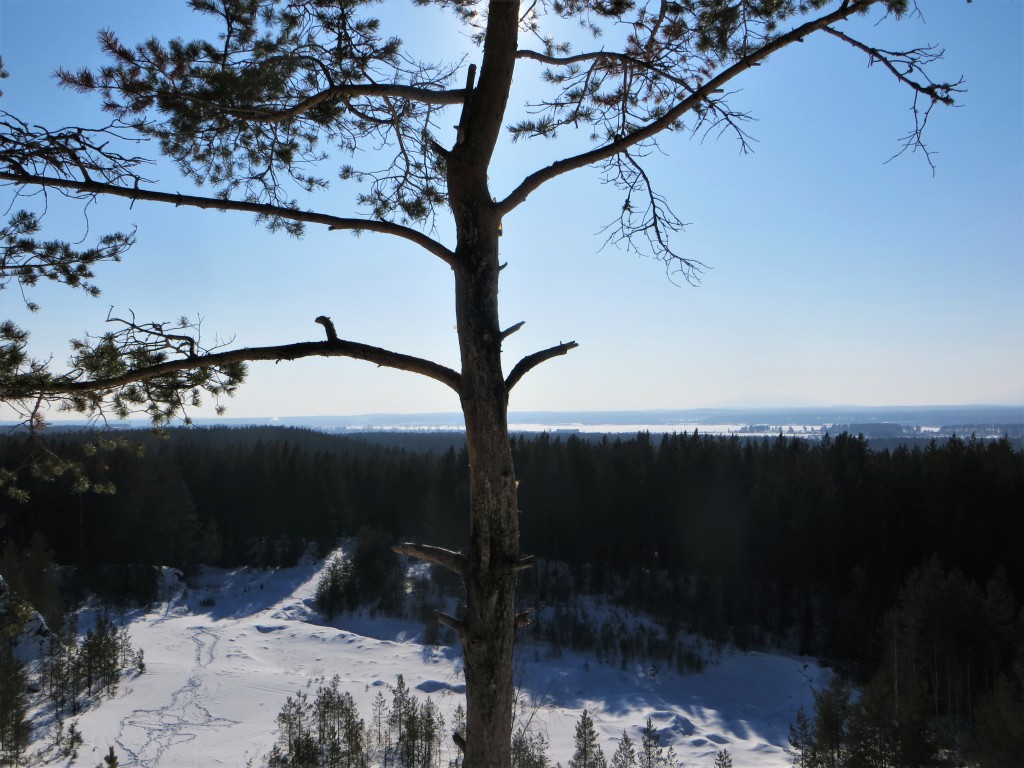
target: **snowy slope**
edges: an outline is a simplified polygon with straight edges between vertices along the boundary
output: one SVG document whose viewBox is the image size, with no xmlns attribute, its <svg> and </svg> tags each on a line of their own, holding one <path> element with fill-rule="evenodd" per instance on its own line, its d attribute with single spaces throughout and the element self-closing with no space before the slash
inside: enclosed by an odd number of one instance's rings
<svg viewBox="0 0 1024 768">
<path fill-rule="evenodd" d="M 76 762 L 53 762 L 47 734 L 36 730 L 33 751 L 45 764 L 95 767 L 113 744 L 123 766 L 170 767 L 257 765 L 276 737 L 275 719 L 286 697 L 302 690 L 312 695 L 323 680 L 338 674 L 367 720 L 378 689 L 389 698 L 397 674 L 403 674 L 410 689 L 421 698 L 429 694 L 448 717 L 462 697 L 462 679 L 458 652 L 418 645 L 419 624 L 346 615 L 325 626 L 311 605 L 321 561 L 304 561 L 297 568 L 272 570 L 204 570 L 195 589 L 177 592 L 155 610 L 129 615 L 132 644 L 145 650 L 146 674 L 125 680 L 115 697 L 103 700 L 76 719 L 85 741 Z M 544 730 L 551 742 L 551 760 L 566 762 L 572 751 L 573 728 L 581 710 L 587 707 L 605 740 L 604 749 L 609 757 L 623 728 L 639 741 L 639 729 L 649 716 L 686 766 L 712 766 L 717 750 L 728 748 L 736 768 L 780 768 L 788 764 L 784 751 L 789 724 L 798 706 L 811 704 L 810 685 L 822 686 L 829 673 L 808 660 L 758 653 L 727 655 L 703 673 L 681 677 L 667 672 L 651 680 L 568 653 L 552 660 L 543 650 L 523 645 L 518 666 L 522 693 L 540 706 L 528 708 L 535 726 Z"/>
</svg>

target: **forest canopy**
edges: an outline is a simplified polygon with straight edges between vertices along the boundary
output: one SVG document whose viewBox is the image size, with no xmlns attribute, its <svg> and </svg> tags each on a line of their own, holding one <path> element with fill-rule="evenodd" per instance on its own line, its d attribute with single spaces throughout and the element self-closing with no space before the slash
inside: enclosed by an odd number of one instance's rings
<svg viewBox="0 0 1024 768">
<path fill-rule="evenodd" d="M 797 438 L 745 439 L 686 434 L 640 435 L 592 439 L 545 435 L 515 437 L 512 448 L 519 473 L 524 546 L 542 558 L 571 565 L 588 591 L 602 592 L 623 579 L 636 581 L 635 603 L 677 623 L 704 606 L 719 605 L 716 622 L 752 637 L 781 638 L 804 622 L 814 624 L 802 650 L 834 658 L 861 658 L 873 639 L 855 628 L 875 625 L 912 569 L 933 556 L 983 585 L 1001 569 L 1018 600 L 1024 593 L 1024 567 L 1015 550 L 1024 533 L 1024 454 L 1004 440 L 961 439 L 876 450 L 864 439 L 846 433 L 817 442 Z M 257 428 L 172 430 L 168 440 L 150 439 L 143 455 L 120 449 L 88 455 L 83 441 L 68 433 L 54 449 L 81 457 L 89 470 L 118 488 L 114 495 L 74 494 L 67 481 L 38 481 L 25 504 L 0 499 L 7 524 L 0 532 L 7 551 L 23 549 L 40 533 L 58 562 L 84 566 L 100 564 L 172 565 L 188 571 L 200 563 L 229 566 L 292 562 L 312 542 L 326 552 L 336 540 L 372 527 L 394 542 L 428 536 L 455 550 L 466 544 L 461 515 L 467 491 L 466 453 L 457 436 L 409 436 L 408 448 L 397 435 L 384 443 L 294 429 Z M 698 584 L 696 603 L 675 592 L 640 588 L 644 573 L 660 573 L 677 585 Z M 0 445 L 6 462 L 18 461 L 20 440 L 8 438 Z"/>
</svg>

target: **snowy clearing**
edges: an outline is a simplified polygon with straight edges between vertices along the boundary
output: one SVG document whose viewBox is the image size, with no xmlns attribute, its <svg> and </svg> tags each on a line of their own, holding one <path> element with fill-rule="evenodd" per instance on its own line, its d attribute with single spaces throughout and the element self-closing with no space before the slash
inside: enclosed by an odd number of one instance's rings
<svg viewBox="0 0 1024 768">
<path fill-rule="evenodd" d="M 465 691 L 457 650 L 419 645 L 422 626 L 410 621 L 345 614 L 325 624 L 313 606 L 313 592 L 324 561 L 303 560 L 297 567 L 285 569 L 202 570 L 194 589 L 168 589 L 168 600 L 149 611 L 127 614 L 132 643 L 145 651 L 146 673 L 124 679 L 115 697 L 102 700 L 75 719 L 85 739 L 76 761 L 54 760 L 49 729 L 37 727 L 31 752 L 45 765 L 96 767 L 113 744 L 124 767 L 152 768 L 259 765 L 276 737 L 276 716 L 287 696 L 303 691 L 312 695 L 318 686 L 336 674 L 355 699 L 363 719 L 370 720 L 372 700 L 380 689 L 389 698 L 398 673 L 417 697 L 431 696 L 448 720 Z M 574 726 L 583 707 L 591 712 L 609 758 L 624 728 L 636 741 L 648 716 L 660 731 L 663 747 L 671 743 L 685 766 L 711 766 L 719 749 L 729 749 L 735 768 L 783 768 L 788 728 L 798 707 L 812 705 L 811 686 L 823 687 L 830 673 L 811 660 L 763 653 L 728 653 L 701 674 L 642 676 L 568 652 L 552 659 L 543 647 L 522 644 L 518 669 L 526 716 L 550 738 L 550 760 L 565 763 L 572 754 Z M 448 738 L 449 758 L 457 752 Z"/>
</svg>

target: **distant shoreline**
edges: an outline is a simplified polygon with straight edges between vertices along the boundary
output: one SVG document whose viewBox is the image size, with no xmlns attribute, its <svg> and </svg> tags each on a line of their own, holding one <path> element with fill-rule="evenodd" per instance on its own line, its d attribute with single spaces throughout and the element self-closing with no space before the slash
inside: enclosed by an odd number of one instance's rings
<svg viewBox="0 0 1024 768">
<path fill-rule="evenodd" d="M 944 439 L 950 436 L 992 438 L 1007 436 L 1017 439 L 1024 437 L 1024 406 L 1002 405 L 960 406 L 858 406 L 672 409 L 604 411 L 514 411 L 509 414 L 509 430 L 520 433 L 589 434 L 672 433 L 697 431 L 704 434 L 748 437 L 785 436 L 815 438 L 847 432 L 875 439 Z M 195 418 L 196 427 L 279 426 L 305 428 L 337 434 L 415 432 L 462 432 L 462 414 L 453 412 L 412 414 L 386 413 L 334 416 Z M 52 421 L 53 431 L 74 430 L 91 424 L 84 418 Z M 130 429 L 148 428 L 146 419 L 109 423 L 111 428 Z M 16 422 L 7 421 L 0 426 L 16 427 Z"/>
</svg>

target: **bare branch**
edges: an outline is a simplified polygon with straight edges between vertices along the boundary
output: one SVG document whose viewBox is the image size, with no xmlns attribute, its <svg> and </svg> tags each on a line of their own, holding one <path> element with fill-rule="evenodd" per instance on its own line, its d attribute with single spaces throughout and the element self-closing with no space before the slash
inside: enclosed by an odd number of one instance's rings
<svg viewBox="0 0 1024 768">
<path fill-rule="evenodd" d="M 12 173 L 5 170 L 0 172 L 0 181 L 5 181 L 18 185 L 28 185 L 74 191 L 94 195 L 109 195 L 130 199 L 156 202 L 207 209 L 240 211 L 254 213 L 259 217 L 269 219 L 276 218 L 305 223 L 322 224 L 333 230 L 368 231 L 397 236 L 415 243 L 451 266 L 454 262 L 454 253 L 428 236 L 412 228 L 390 222 L 366 219 L 337 217 L 316 212 L 255 202 L 168 193 L 140 188 L 128 188 L 111 184 Z"/>
<path fill-rule="evenodd" d="M 606 245 L 611 243 L 642 255 L 644 251 L 635 243 L 638 239 L 646 242 L 655 257 L 663 261 L 670 276 L 681 274 L 686 281 L 693 285 L 699 284 L 701 274 L 707 266 L 698 260 L 685 257 L 673 251 L 669 241 L 670 234 L 681 231 L 685 225 L 672 211 L 666 199 L 655 191 L 648 175 L 634 155 L 635 147 L 605 161 L 605 179 L 626 192 L 626 198 L 620 210 L 617 220 L 600 230 L 607 233 Z"/>
<path fill-rule="evenodd" d="M 525 321 L 520 321 L 501 332 L 501 338 L 504 339 L 521 329 L 525 325 Z"/>
<path fill-rule="evenodd" d="M 465 135 L 467 115 L 471 104 L 477 69 L 476 64 L 470 64 L 468 68 L 466 80 L 466 85 L 463 92 L 463 108 L 461 112 L 459 122 L 456 128 L 457 133 L 456 140 L 456 146 L 461 145 L 465 140 Z"/>
<path fill-rule="evenodd" d="M 403 99 L 431 105 L 455 105 L 463 103 L 466 93 L 463 89 L 445 90 L 436 90 L 400 84 L 349 84 L 332 87 L 313 95 L 286 109 L 276 110 L 253 108 L 249 109 L 231 108 L 223 108 L 224 112 L 239 117 L 269 124 L 281 123 L 298 117 L 326 102 L 371 97 L 387 97 Z"/>
<path fill-rule="evenodd" d="M 503 199 L 497 203 L 497 214 L 503 217 L 526 200 L 529 195 L 545 183 L 561 175 L 605 160 L 655 136 L 659 133 L 672 127 L 684 115 L 704 103 L 715 93 L 732 80 L 747 70 L 758 65 L 774 53 L 830 25 L 866 10 L 880 0 L 850 0 L 831 12 L 801 25 L 784 34 L 772 38 L 765 44 L 739 59 L 707 81 L 693 89 L 692 93 L 678 102 L 659 117 L 624 134 L 615 136 L 605 144 L 592 150 L 559 160 L 529 175 Z"/>
<path fill-rule="evenodd" d="M 323 326 L 327 336 L 328 341 L 338 341 L 339 339 L 334 325 L 330 317 L 322 315 L 315 318 L 315 322 Z"/>
<path fill-rule="evenodd" d="M 436 616 L 439 624 L 445 626 L 454 631 L 462 642 L 465 632 L 465 626 L 462 621 L 446 613 L 440 611 L 436 611 Z"/>
<path fill-rule="evenodd" d="M 523 557 L 514 564 L 513 568 L 517 571 L 527 570 L 535 566 L 536 558 L 534 555 L 528 555 Z"/>
<path fill-rule="evenodd" d="M 505 380 L 506 388 L 509 392 L 521 380 L 524 375 L 537 366 L 546 361 L 555 357 L 567 354 L 571 350 L 579 346 L 574 340 L 532 354 L 521 359 L 513 368 Z"/>
<path fill-rule="evenodd" d="M 616 52 L 597 51 L 563 56 L 555 56 L 527 49 L 521 49 L 516 52 L 516 58 L 535 61 L 554 66 L 565 66 L 577 63 L 608 60 L 630 60 L 629 56 Z"/>
<path fill-rule="evenodd" d="M 39 125 L 32 125 L 0 109 L 0 168 L 9 169 L 18 174 L 40 176 L 52 173 L 66 179 L 74 179 L 76 174 L 87 181 L 98 180 L 111 184 L 127 184 L 134 185 L 147 180 L 136 171 L 140 166 L 153 164 L 151 160 L 123 155 L 111 148 L 111 142 L 123 142 L 140 143 L 140 139 L 130 139 L 123 134 L 129 127 L 118 121 L 97 129 L 70 127 L 51 130 Z"/>
<path fill-rule="evenodd" d="M 962 77 L 954 83 L 934 83 L 928 76 L 924 67 L 943 58 L 944 51 L 931 46 L 902 51 L 891 51 L 872 47 L 833 28 L 827 26 L 824 31 L 868 54 L 870 65 L 879 62 L 899 81 L 914 90 L 914 100 L 911 108 L 914 118 L 914 126 L 902 140 L 904 146 L 890 160 L 894 159 L 907 151 L 922 151 L 933 172 L 935 168 L 931 155 L 923 139 L 923 134 L 932 110 L 936 104 L 954 105 L 954 95 L 965 91 Z M 922 97 L 928 100 L 923 109 L 919 103 Z"/>
<path fill-rule="evenodd" d="M 346 357 L 368 361 L 381 366 L 417 373 L 439 381 L 458 392 L 461 378 L 457 372 L 435 362 L 352 341 L 336 340 L 320 342 L 303 342 L 274 346 L 246 348 L 177 359 L 133 370 L 104 379 L 78 380 L 61 377 L 54 378 L 47 386 L 47 392 L 54 394 L 69 394 L 111 390 L 138 382 L 142 382 L 177 372 L 217 366 L 227 366 L 247 362 L 292 360 L 310 357 Z M 0 400 L 7 399 L 8 393 L 0 390 Z"/>
<path fill-rule="evenodd" d="M 391 547 L 394 552 L 427 561 L 438 565 L 461 576 L 465 576 L 468 568 L 466 556 L 459 552 L 435 546 L 407 542 Z"/>
<path fill-rule="evenodd" d="M 196 337 L 170 331 L 198 328 L 199 324 L 183 319 L 171 330 L 165 330 L 166 323 L 154 322 L 138 323 L 132 311 L 132 320 L 126 320 L 112 315 L 112 307 L 107 317 L 107 322 L 120 324 L 128 333 L 133 343 L 133 351 L 143 348 L 152 354 L 170 353 L 180 355 L 188 359 L 194 359 L 197 355 L 198 341 Z"/>
<path fill-rule="evenodd" d="M 899 81 L 932 100 L 947 105 L 954 105 L 953 93 L 962 93 L 963 78 L 954 83 L 934 83 L 926 75 L 923 68 L 931 63 L 942 59 L 944 52 L 933 47 L 918 48 L 907 51 L 890 51 L 871 47 L 831 27 L 826 27 L 825 31 L 869 55 L 872 63 L 879 62 L 895 76 Z M 915 80 L 911 75 L 919 75 L 925 82 Z"/>
<path fill-rule="evenodd" d="M 615 63 L 621 65 L 627 65 L 655 73 L 660 77 L 682 87 L 692 94 L 693 88 L 685 79 L 677 76 L 667 69 L 650 62 L 625 53 L 610 51 L 594 51 L 563 56 L 555 56 L 521 48 L 516 54 L 517 59 L 532 60 L 552 66 L 571 66 L 575 64 L 586 62 L 599 63 Z"/>
</svg>

